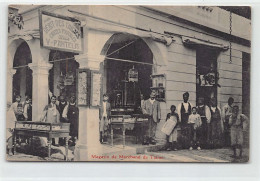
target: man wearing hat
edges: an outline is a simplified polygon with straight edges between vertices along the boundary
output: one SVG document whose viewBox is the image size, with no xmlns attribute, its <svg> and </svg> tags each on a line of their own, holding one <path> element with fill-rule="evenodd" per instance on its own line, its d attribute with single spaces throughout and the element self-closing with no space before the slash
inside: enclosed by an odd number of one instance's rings
<svg viewBox="0 0 260 181">
<path fill-rule="evenodd" d="M 151 117 L 149 121 L 149 135 L 144 142 L 146 142 L 143 144 L 147 144 L 149 143 L 154 145 L 156 144 L 155 137 L 156 130 L 157 126 L 157 123 L 159 123 L 161 118 L 161 113 L 160 104 L 156 99 L 155 101 L 156 93 L 155 91 L 152 91 L 150 95 L 150 98 L 144 102 L 143 109 L 143 113 L 146 114 L 150 115 Z"/>
</svg>

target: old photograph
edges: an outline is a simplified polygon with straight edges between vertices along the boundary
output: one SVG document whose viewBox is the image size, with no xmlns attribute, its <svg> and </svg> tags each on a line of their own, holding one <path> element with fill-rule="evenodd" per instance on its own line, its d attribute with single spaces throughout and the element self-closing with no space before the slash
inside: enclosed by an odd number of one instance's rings
<svg viewBox="0 0 260 181">
<path fill-rule="evenodd" d="M 250 85 L 251 39 L 251 6 L 172 6 L 130 5 L 17 5 L 8 5 L 8 33 L 6 89 L 6 161 L 28 161 L 44 162 L 48 161 L 77 162 L 87 161 L 100 162 L 175 162 L 244 163 L 250 161 Z"/>
</svg>

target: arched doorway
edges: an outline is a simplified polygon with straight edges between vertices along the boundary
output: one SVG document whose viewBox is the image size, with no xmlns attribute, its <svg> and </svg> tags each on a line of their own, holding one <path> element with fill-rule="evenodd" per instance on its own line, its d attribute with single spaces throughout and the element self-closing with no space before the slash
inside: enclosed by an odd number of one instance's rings
<svg viewBox="0 0 260 181">
<path fill-rule="evenodd" d="M 141 94 L 147 99 L 150 93 L 152 85 L 152 81 L 150 76 L 153 74 L 153 53 L 143 39 L 135 35 L 128 34 L 122 33 L 114 34 L 107 42 L 102 51 L 102 54 L 106 54 L 106 58 L 104 62 L 104 69 L 103 92 L 105 92 L 109 95 L 112 108 L 120 108 L 121 110 L 126 109 L 137 111 L 138 108 L 140 108 L 141 100 Z M 136 72 L 138 75 L 138 79 L 134 80 L 136 79 L 130 75 L 135 76 Z"/>
<path fill-rule="evenodd" d="M 32 97 L 32 71 L 28 66 L 29 63 L 32 63 L 32 57 L 30 49 L 27 43 L 24 40 L 18 47 L 15 53 L 14 58 L 13 64 L 13 68 L 16 69 L 16 72 L 13 77 L 13 101 L 15 101 L 16 94 L 17 95 L 21 95 L 22 99 L 22 101 L 25 101 L 26 97 Z"/>
</svg>

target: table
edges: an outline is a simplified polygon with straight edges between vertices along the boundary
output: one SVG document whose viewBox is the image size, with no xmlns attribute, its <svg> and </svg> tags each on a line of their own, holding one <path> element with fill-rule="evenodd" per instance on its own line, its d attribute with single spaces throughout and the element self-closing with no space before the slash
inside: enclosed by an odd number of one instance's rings
<svg viewBox="0 0 260 181">
<path fill-rule="evenodd" d="M 136 144 L 137 142 L 137 137 L 142 137 L 142 142 L 144 138 L 143 138 L 145 134 L 145 130 L 147 126 L 147 122 L 111 122 L 110 124 L 111 140 L 111 146 L 113 146 L 113 129 L 121 129 L 122 131 L 123 147 L 124 149 L 125 145 L 125 133 L 126 129 L 131 130 L 133 130 L 133 128 L 138 128 L 140 129 L 138 133 L 137 131 L 135 134 L 136 138 Z"/>
<path fill-rule="evenodd" d="M 68 143 L 69 133 L 70 123 L 54 123 L 56 124 L 41 122 L 22 121 L 20 122 L 16 122 L 14 130 L 14 154 L 16 154 L 16 138 L 19 134 L 19 136 L 24 136 L 35 137 L 33 136 L 42 137 L 46 137 L 48 141 L 48 159 L 52 158 L 51 157 L 51 152 L 52 138 L 65 138 L 65 159 L 67 162 L 68 158 Z"/>
</svg>

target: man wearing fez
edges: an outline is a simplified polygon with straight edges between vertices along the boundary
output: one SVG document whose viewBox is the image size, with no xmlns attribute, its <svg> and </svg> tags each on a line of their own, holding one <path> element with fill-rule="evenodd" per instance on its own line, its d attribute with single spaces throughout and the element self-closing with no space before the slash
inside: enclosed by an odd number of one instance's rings
<svg viewBox="0 0 260 181">
<path fill-rule="evenodd" d="M 189 145 L 191 143 L 189 143 L 191 132 L 191 130 L 188 124 L 188 120 L 190 113 L 191 115 L 191 110 L 193 106 L 189 101 L 188 103 L 189 97 L 189 93 L 187 92 L 186 91 L 183 95 L 183 102 L 178 105 L 177 109 L 177 113 L 178 113 L 181 124 L 181 129 L 182 135 L 185 140 L 183 142 L 183 146 L 185 147 Z"/>
<path fill-rule="evenodd" d="M 161 113 L 160 104 L 156 99 L 155 101 L 156 93 L 155 91 L 152 91 L 150 95 L 150 98 L 144 102 L 143 109 L 143 113 L 146 114 L 150 115 L 152 117 L 149 120 L 149 136 L 148 140 L 145 140 L 146 142 L 154 145 L 156 144 L 155 137 L 156 130 L 157 126 L 157 123 L 159 123 L 161 118 Z"/>
</svg>

